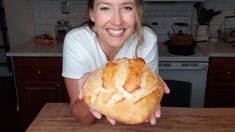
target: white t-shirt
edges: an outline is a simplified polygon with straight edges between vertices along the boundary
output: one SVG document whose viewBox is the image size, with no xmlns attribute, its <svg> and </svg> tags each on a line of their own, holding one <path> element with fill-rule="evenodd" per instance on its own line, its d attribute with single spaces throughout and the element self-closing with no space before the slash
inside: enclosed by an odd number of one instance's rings
<svg viewBox="0 0 235 132">
<path fill-rule="evenodd" d="M 64 41 L 63 54 L 63 63 L 62 76 L 68 78 L 79 79 L 83 75 L 88 72 L 90 72 L 102 66 L 108 62 L 106 57 L 98 42 L 96 35 L 87 25 L 82 27 L 76 28 L 67 33 Z M 145 26 L 143 28 L 144 42 L 138 49 L 138 57 L 142 57 L 148 65 L 153 71 L 158 72 L 158 57 L 157 38 L 154 32 L 149 28 Z M 129 58 L 135 58 L 135 52 L 137 43 L 137 39 L 136 34 L 133 34 L 125 43 L 117 54 L 114 59 L 126 57 Z"/>
</svg>

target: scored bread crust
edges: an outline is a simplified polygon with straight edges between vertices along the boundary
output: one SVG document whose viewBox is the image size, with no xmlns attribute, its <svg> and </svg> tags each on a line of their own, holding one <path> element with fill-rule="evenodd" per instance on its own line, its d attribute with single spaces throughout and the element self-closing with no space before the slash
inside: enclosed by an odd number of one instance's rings
<svg viewBox="0 0 235 132">
<path fill-rule="evenodd" d="M 163 95 L 163 87 L 160 81 L 158 76 L 147 66 L 142 58 L 130 59 L 125 58 L 121 58 L 113 61 L 108 62 L 107 64 L 100 68 L 99 68 L 92 72 L 84 86 L 84 99 L 87 105 L 91 108 L 102 114 L 113 118 L 120 122 L 128 124 L 138 124 L 144 122 L 149 119 L 150 115 L 154 112 L 155 108 L 159 105 Z"/>
</svg>

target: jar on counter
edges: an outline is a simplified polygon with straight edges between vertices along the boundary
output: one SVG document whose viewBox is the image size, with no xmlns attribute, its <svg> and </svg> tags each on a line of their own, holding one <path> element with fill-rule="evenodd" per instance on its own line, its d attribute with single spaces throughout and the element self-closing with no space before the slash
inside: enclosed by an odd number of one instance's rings
<svg viewBox="0 0 235 132">
<path fill-rule="evenodd" d="M 71 28 L 69 24 L 69 21 L 63 20 L 59 20 L 61 21 L 57 21 L 57 24 L 55 28 L 55 32 L 56 40 L 59 41 L 63 41 L 66 34 Z"/>
</svg>

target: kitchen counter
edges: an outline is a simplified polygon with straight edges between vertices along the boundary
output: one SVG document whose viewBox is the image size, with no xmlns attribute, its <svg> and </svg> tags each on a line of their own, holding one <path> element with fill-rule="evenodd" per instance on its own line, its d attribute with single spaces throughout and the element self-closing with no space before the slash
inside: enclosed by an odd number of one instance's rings
<svg viewBox="0 0 235 132">
<path fill-rule="evenodd" d="M 221 40 L 217 40 L 219 41 L 214 41 L 206 42 L 198 43 L 198 44 L 202 49 L 208 53 L 209 57 L 235 57 L 235 43 L 227 43 Z"/>
<path fill-rule="evenodd" d="M 54 57 L 62 57 L 62 54 L 63 42 L 56 42 L 52 44 L 39 44 L 32 41 L 29 41 L 11 48 L 9 52 L 8 51 L 7 56 L 29 56 L 31 57 L 36 56 L 43 57 L 41 56 Z M 216 41 L 212 42 L 213 41 L 208 42 L 204 42 L 198 43 L 199 47 L 203 49 L 207 54 L 210 57 L 235 57 L 235 47 L 231 46 L 233 44 L 222 42 L 224 41 L 218 40 L 220 41 Z M 165 46 L 161 44 L 159 46 L 159 60 L 165 60 L 165 57 L 163 53 L 166 49 L 167 51 L 166 46 Z M 194 56 L 194 60 L 200 59 L 200 57 L 196 56 Z M 188 58 L 186 57 L 183 59 L 185 60 Z M 167 59 L 169 59 L 169 57 L 166 58 Z"/>
<path fill-rule="evenodd" d="M 59 42 L 55 41 L 54 43 L 50 44 L 42 44 L 36 43 L 31 40 L 24 43 L 23 43 L 11 48 L 9 52 L 7 52 L 7 56 L 16 56 L 33 57 L 62 57 L 63 42 Z"/>
<path fill-rule="evenodd" d="M 162 107 L 162 114 L 161 118 L 157 120 L 157 124 L 153 126 L 148 123 L 145 123 L 137 125 L 126 125 L 121 123 L 117 123 L 117 125 L 112 125 L 104 119 L 98 120 L 91 126 L 84 126 L 80 125 L 76 119 L 72 115 L 70 111 L 70 105 L 66 103 L 47 103 L 35 119 L 31 124 L 27 130 L 27 132 L 41 132 L 43 131 L 70 132 L 74 131 L 79 132 L 95 131 L 96 132 L 148 132 L 156 131 L 157 132 L 163 131 L 174 132 L 181 131 L 179 132 L 200 131 L 200 132 L 207 131 L 212 131 L 210 132 L 219 131 L 235 131 L 235 108 L 188 108 L 166 107 Z"/>
</svg>

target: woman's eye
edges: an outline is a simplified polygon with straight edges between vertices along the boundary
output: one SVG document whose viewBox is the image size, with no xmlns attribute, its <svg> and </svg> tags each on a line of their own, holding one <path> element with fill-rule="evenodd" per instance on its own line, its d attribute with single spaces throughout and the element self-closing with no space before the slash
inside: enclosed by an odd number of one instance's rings
<svg viewBox="0 0 235 132">
<path fill-rule="evenodd" d="M 128 11 L 131 11 L 133 8 L 129 6 L 125 6 L 124 9 Z"/>
<path fill-rule="evenodd" d="M 100 10 L 102 11 L 106 11 L 110 8 L 106 7 L 101 7 Z"/>
</svg>

